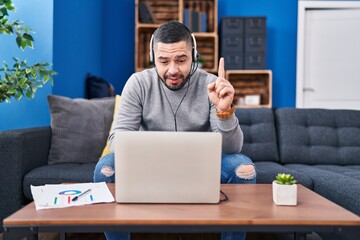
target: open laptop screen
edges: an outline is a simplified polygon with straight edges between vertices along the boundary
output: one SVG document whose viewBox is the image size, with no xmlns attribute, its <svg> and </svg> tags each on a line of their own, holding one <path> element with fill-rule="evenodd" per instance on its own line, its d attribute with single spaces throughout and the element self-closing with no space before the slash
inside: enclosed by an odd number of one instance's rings
<svg viewBox="0 0 360 240">
<path fill-rule="evenodd" d="M 115 161 L 115 176 L 116 202 L 126 203 L 218 203 L 220 196 L 221 154 L 222 144 L 222 137 L 220 133 L 206 132 L 178 132 L 124 131 L 126 132 L 116 132 L 114 141 Z"/>
</svg>

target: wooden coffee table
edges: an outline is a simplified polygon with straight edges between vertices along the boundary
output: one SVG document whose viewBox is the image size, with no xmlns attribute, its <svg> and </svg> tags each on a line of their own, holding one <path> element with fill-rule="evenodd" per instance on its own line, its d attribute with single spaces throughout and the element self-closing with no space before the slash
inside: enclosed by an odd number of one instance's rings
<svg viewBox="0 0 360 240">
<path fill-rule="evenodd" d="M 4 240 L 19 239 L 25 236 L 35 235 L 39 232 L 61 232 L 61 238 L 65 238 L 65 233 L 76 232 L 92 232 L 115 231 L 138 232 L 185 232 L 189 233 L 200 232 L 232 232 L 236 231 L 257 232 L 294 232 L 303 237 L 311 231 L 320 232 L 336 232 L 344 235 L 349 239 L 360 239 L 360 217 L 350 212 L 302 186 L 298 185 L 298 205 L 294 207 L 276 206 L 272 200 L 272 188 L 270 184 L 254 184 L 252 185 L 222 185 L 221 189 L 228 195 L 229 201 L 217 204 L 125 204 L 109 203 L 59 209 L 52 209 L 36 211 L 33 202 L 21 209 L 4 220 Z M 109 184 L 110 191 L 114 192 L 114 184 Z"/>
</svg>

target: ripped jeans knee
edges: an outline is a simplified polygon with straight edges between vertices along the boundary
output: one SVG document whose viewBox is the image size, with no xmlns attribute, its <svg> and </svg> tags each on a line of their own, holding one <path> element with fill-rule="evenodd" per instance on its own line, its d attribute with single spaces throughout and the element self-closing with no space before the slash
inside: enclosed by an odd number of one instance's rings
<svg viewBox="0 0 360 240">
<path fill-rule="evenodd" d="M 221 171 L 221 183 L 243 183 L 247 184 L 256 183 L 256 167 L 250 158 L 244 155 L 239 153 L 239 154 L 222 154 Z M 115 175 L 114 154 L 109 154 L 99 159 L 96 165 L 93 178 L 94 182 L 100 182 L 115 183 Z"/>
<path fill-rule="evenodd" d="M 110 177 L 114 175 L 115 171 L 113 167 L 109 166 L 104 166 L 100 169 L 102 170 L 100 171 L 102 175 L 104 175 L 106 177 Z"/>
<path fill-rule="evenodd" d="M 250 180 L 254 178 L 256 174 L 254 165 L 250 164 L 243 164 L 239 166 L 238 166 L 235 171 L 237 176 L 238 177 L 246 180 Z"/>
<path fill-rule="evenodd" d="M 222 154 L 221 173 L 221 183 L 238 183 L 251 184 L 256 183 L 256 169 L 255 165 L 250 158 L 244 155 L 239 153 L 239 154 Z"/>
<path fill-rule="evenodd" d="M 96 165 L 93 178 L 94 182 L 101 182 L 114 183 L 115 181 L 115 173 L 114 158 L 114 154 L 109 154 L 99 159 L 98 163 Z"/>
</svg>

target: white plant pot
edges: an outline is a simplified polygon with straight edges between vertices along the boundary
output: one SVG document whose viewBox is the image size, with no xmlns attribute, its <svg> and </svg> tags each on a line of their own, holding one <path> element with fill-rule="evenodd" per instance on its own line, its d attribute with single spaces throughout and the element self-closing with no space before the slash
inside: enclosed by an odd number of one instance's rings
<svg viewBox="0 0 360 240">
<path fill-rule="evenodd" d="M 273 194 L 273 200 L 276 205 L 280 205 L 295 206 L 297 205 L 297 184 L 289 185 L 277 184 L 274 180 L 272 184 Z"/>
</svg>

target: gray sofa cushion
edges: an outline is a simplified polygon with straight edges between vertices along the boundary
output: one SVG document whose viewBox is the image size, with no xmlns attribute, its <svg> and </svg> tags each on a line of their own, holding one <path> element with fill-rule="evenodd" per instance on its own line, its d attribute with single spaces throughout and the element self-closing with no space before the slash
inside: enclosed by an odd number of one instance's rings
<svg viewBox="0 0 360 240">
<path fill-rule="evenodd" d="M 360 165 L 348 165 L 344 166 L 332 165 L 314 165 L 314 167 L 325 170 L 330 171 L 334 173 L 339 173 L 342 175 L 350 177 L 360 181 Z M 359 192 L 359 196 L 360 198 L 360 194 Z"/>
<path fill-rule="evenodd" d="M 97 162 L 106 143 L 113 117 L 115 98 L 91 99 L 92 100 L 82 99 L 72 99 L 65 97 L 49 95 L 48 99 L 51 115 L 51 128 L 52 130 L 51 145 L 48 162 L 49 164 L 62 163 L 82 163 Z"/>
<path fill-rule="evenodd" d="M 305 175 L 309 176 L 312 180 L 314 184 L 314 191 L 319 194 L 326 198 L 351 211 L 360 216 L 360 203 L 359 199 L 360 189 L 360 180 L 351 176 L 342 173 L 343 167 L 334 165 L 329 168 L 325 166 L 320 165 L 320 166 L 315 165 L 311 166 L 302 164 L 286 164 L 285 166 Z M 350 175 L 352 175 L 358 170 L 354 169 L 350 171 Z M 360 176 L 360 171 L 358 171 L 357 175 Z"/>
<path fill-rule="evenodd" d="M 282 163 L 324 164 L 345 165 L 360 165 L 360 111 L 350 110 L 303 109 L 288 109 L 284 108 L 275 110 L 275 118 L 276 120 L 280 158 Z"/>
<path fill-rule="evenodd" d="M 65 163 L 63 164 L 58 164 L 42 166 L 34 169 L 25 175 L 23 183 L 24 194 L 28 199 L 33 200 L 30 188 L 30 185 L 38 186 L 48 184 L 72 183 L 93 182 L 93 174 L 95 167 L 96 163 Z"/>
<path fill-rule="evenodd" d="M 239 120 L 240 125 L 244 135 L 244 142 L 243 147 L 241 152 L 246 155 L 250 157 L 254 162 L 263 161 L 275 162 L 279 162 L 278 149 L 277 151 L 276 133 L 274 121 L 274 117 L 272 109 L 264 108 L 256 108 L 252 109 L 236 109 L 235 115 Z"/>
<path fill-rule="evenodd" d="M 262 184 L 271 184 L 275 178 L 278 173 L 284 173 L 291 174 L 294 176 L 298 183 L 312 190 L 313 188 L 313 182 L 310 177 L 307 176 L 307 175 L 290 168 L 288 168 L 278 163 L 274 162 L 256 162 L 257 182 L 257 183 Z"/>
</svg>

